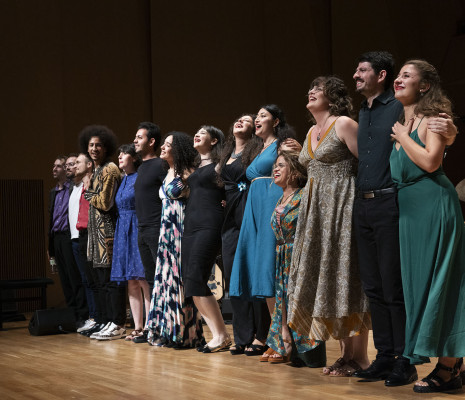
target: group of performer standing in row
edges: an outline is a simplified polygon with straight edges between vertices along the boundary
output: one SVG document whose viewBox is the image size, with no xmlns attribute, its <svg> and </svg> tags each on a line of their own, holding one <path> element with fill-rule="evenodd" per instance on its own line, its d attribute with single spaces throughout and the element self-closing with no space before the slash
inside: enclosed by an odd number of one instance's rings
<svg viewBox="0 0 465 400">
<path fill-rule="evenodd" d="M 101 341 L 120 338 L 178 349 L 194 347 L 203 354 L 227 350 L 234 354 L 258 355 L 260 362 L 305 364 L 312 367 L 323 366 L 323 374 L 334 376 L 356 376 L 366 381 L 383 380 L 388 387 L 414 383 L 416 393 L 461 389 L 465 374 L 462 358 L 465 354 L 465 228 L 457 194 L 441 168 L 445 147 L 452 144 L 458 131 L 452 121 L 451 103 L 442 92 L 436 69 L 424 60 L 407 60 L 394 80 L 394 60 L 388 52 L 368 52 L 360 57 L 354 76 L 357 91 L 365 97 L 356 123 L 352 118 L 352 105 L 344 81 L 334 76 L 317 77 L 310 85 L 307 106 L 313 123 L 302 146 L 277 105 L 265 105 L 255 114 L 244 114 L 235 121 L 226 139 L 220 129 L 205 124 L 193 137 L 183 132 L 169 132 L 162 141 L 159 126 L 149 122 L 140 123 L 133 143 L 118 148 L 119 168 L 110 160 L 116 150 L 116 137 L 106 126 L 87 126 L 80 134 L 81 153 L 54 161 L 54 174 L 59 184 L 51 192 L 50 256 L 56 258 L 67 303 L 76 309 L 80 333 Z M 220 250 L 233 313 L 234 345 L 227 331 L 218 303 L 206 283 Z M 326 368 L 325 341 L 332 338 L 340 341 L 341 357 Z M 419 382 L 415 365 L 429 361 L 429 357 L 440 357 L 432 373 Z M 135 329 L 126 336 L 126 281 Z M 377 357 L 371 364 L 367 356 L 368 332 L 372 328 Z M 208 343 L 204 342 L 201 316 L 213 335 Z M 65 247 L 69 245 L 76 266 L 74 276 Z"/>
</svg>

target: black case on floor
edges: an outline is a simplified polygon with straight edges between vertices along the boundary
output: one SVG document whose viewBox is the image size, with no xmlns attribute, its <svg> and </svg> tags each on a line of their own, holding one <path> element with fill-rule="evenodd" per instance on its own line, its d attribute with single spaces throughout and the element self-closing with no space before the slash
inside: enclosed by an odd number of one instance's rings
<svg viewBox="0 0 465 400">
<path fill-rule="evenodd" d="M 29 327 L 28 328 L 31 335 L 37 336 L 63 333 L 76 332 L 76 322 L 73 309 L 69 308 L 65 308 L 63 309 L 54 309 L 36 310 L 29 323 Z"/>
</svg>

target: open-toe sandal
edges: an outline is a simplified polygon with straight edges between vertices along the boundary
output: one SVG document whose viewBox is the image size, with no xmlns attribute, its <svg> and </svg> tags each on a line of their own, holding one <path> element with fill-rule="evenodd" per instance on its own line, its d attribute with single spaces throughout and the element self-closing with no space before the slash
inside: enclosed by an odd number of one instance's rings
<svg viewBox="0 0 465 400">
<path fill-rule="evenodd" d="M 330 373 L 330 376 L 339 377 L 351 377 L 357 371 L 361 370 L 361 368 L 359 364 L 353 360 L 349 360 L 349 361 L 345 363 L 342 367 L 334 369 L 333 372 L 335 373 Z"/>
<path fill-rule="evenodd" d="M 462 388 L 462 378 L 460 373 L 458 373 L 460 368 L 461 363 L 459 360 L 454 367 L 448 367 L 440 363 L 437 363 L 433 371 L 426 377 L 420 381 L 428 383 L 425 386 L 421 385 L 414 385 L 413 390 L 417 393 L 422 393 L 445 392 L 454 391 Z M 448 371 L 450 374 L 450 378 L 447 382 L 437 374 L 441 370 Z"/>
<path fill-rule="evenodd" d="M 241 345 L 235 344 L 234 346 L 229 349 L 232 356 L 233 355 L 239 355 L 244 354 L 245 348 L 249 345 Z"/>
<path fill-rule="evenodd" d="M 280 353 L 275 353 L 279 355 L 278 356 L 269 357 L 268 360 L 269 363 L 273 364 L 282 363 L 286 363 L 290 362 L 291 354 L 292 353 L 289 353 L 285 355 L 280 355 L 278 354 Z"/>
<path fill-rule="evenodd" d="M 252 344 L 248 346 L 251 350 L 244 350 L 244 354 L 248 356 L 251 356 L 262 355 L 268 348 L 267 344 L 263 345 Z"/>
<path fill-rule="evenodd" d="M 276 351 L 271 348 L 268 348 L 259 359 L 260 362 L 268 362 L 270 356 L 274 354 L 279 354 Z"/>
<path fill-rule="evenodd" d="M 328 367 L 323 368 L 323 374 L 326 375 L 330 375 L 331 372 L 341 368 L 347 363 L 342 357 L 338 359 L 337 359 L 335 363 Z"/>
<path fill-rule="evenodd" d="M 138 337 L 142 335 L 142 329 L 136 329 L 132 331 L 130 335 L 128 335 L 125 337 L 125 341 L 131 341 L 136 337 Z"/>
</svg>

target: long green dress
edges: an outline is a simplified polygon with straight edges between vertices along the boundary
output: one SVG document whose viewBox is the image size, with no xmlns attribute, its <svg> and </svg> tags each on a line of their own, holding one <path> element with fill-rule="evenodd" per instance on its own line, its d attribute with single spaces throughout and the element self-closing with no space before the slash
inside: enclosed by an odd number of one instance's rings
<svg viewBox="0 0 465 400">
<path fill-rule="evenodd" d="M 414 363 L 429 362 L 428 357 L 465 357 L 465 233 L 464 222 L 457 194 L 454 187 L 445 175 L 441 167 L 433 173 L 427 173 L 412 162 L 402 147 L 398 150 L 394 147 L 390 160 L 392 177 L 398 186 L 400 248 L 401 254 L 401 267 L 407 319 L 406 324 L 406 341 L 404 355 Z M 416 130 L 411 133 L 411 138 L 423 147 Z"/>
</svg>

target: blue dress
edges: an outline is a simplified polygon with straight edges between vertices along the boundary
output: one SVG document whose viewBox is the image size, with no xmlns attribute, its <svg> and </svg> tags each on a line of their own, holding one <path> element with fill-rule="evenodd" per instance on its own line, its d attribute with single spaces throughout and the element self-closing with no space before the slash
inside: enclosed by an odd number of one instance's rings
<svg viewBox="0 0 465 400">
<path fill-rule="evenodd" d="M 274 142 L 253 160 L 246 172 L 247 178 L 252 182 L 250 187 L 231 274 L 230 290 L 229 295 L 248 300 L 261 299 L 275 296 L 275 253 L 276 239 L 271 226 L 271 218 L 276 204 L 282 194 L 281 188 L 275 185 L 271 175 L 274 163 L 277 157 L 277 143 Z"/>
<path fill-rule="evenodd" d="M 135 203 L 134 184 L 137 177 L 137 172 L 129 175 L 124 176 L 115 198 L 115 202 L 118 212 L 118 217 L 116 225 L 113 248 L 113 256 L 111 274 L 111 281 L 141 280 L 146 278 L 140 255 L 138 245 L 138 229 L 137 231 L 138 222 L 135 210 Z"/>
</svg>

